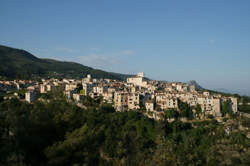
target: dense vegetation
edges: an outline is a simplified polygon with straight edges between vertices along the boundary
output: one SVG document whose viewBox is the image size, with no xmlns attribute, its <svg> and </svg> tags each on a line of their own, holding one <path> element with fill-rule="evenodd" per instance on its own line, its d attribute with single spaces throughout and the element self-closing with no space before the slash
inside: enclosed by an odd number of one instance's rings
<svg viewBox="0 0 250 166">
<path fill-rule="evenodd" d="M 50 59 L 40 59 L 34 56 L 28 52 L 23 50 L 17 49 L 12 48 L 0 45 L 0 79 L 7 79 L 9 78 L 13 79 L 17 78 L 20 79 L 24 79 L 44 77 L 67 78 L 67 77 L 72 78 L 82 78 L 89 74 L 96 78 L 110 78 L 115 79 L 122 80 L 128 77 L 128 75 L 124 75 L 116 73 L 106 72 L 101 70 L 97 70 L 77 63 L 70 62 L 66 62 L 58 61 Z"/>
<path fill-rule="evenodd" d="M 241 105 L 239 105 L 239 111 L 247 113 L 250 113 L 250 104 L 249 106 L 250 101 L 250 97 L 244 96 L 242 96 L 239 101 L 241 102 Z"/>
<path fill-rule="evenodd" d="M 167 118 L 172 117 L 190 115 L 188 106 L 182 103 L 181 107 L 187 111 L 179 115 L 173 110 L 169 115 L 166 110 L 165 118 L 161 121 L 155 121 L 144 116 L 139 112 L 134 111 L 124 112 L 116 112 L 110 105 L 102 103 L 101 99 L 95 100 L 87 98 L 82 102 L 88 106 L 86 110 L 79 109 L 75 103 L 67 101 L 59 91 L 43 96 L 50 100 L 38 101 L 33 104 L 29 104 L 15 99 L 0 102 L 0 165 L 21 165 L 19 166 L 38 165 L 66 166 L 73 165 L 153 165 L 157 166 L 166 165 L 250 165 L 249 139 L 241 132 L 226 133 L 223 124 L 218 124 L 216 120 L 203 121 L 197 121 L 186 123 L 176 120 L 170 123 Z M 237 119 L 245 125 L 249 127 L 249 119 Z"/>
</svg>

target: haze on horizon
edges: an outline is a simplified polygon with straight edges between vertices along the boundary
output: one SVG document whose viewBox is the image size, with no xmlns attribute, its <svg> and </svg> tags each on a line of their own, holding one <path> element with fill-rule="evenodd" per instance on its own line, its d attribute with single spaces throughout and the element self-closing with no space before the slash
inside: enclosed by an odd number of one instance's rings
<svg viewBox="0 0 250 166">
<path fill-rule="evenodd" d="M 159 80 L 180 81 L 196 80 L 201 86 L 211 89 L 225 88 L 238 93 L 250 95 L 250 1 L 246 0 L 239 1 L 231 0 L 209 0 L 205 1 L 195 0 L 162 1 L 132 0 L 121 1 L 117 0 L 98 1 L 94 0 L 78 1 L 48 0 L 38 1 L 2 0 L 0 8 L 0 44 L 13 47 L 24 49 L 41 58 L 50 58 L 77 62 L 84 65 L 109 71 L 123 73 L 136 73 L 142 71 L 150 78 Z"/>
</svg>

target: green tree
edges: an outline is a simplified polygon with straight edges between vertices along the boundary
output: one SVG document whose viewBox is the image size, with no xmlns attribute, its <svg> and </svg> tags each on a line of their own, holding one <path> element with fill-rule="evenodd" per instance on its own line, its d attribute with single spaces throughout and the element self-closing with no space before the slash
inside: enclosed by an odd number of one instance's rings
<svg viewBox="0 0 250 166">
<path fill-rule="evenodd" d="M 76 90 L 79 94 L 81 91 L 82 89 L 83 91 L 83 87 L 81 83 L 80 85 L 78 82 L 76 89 Z"/>
<path fill-rule="evenodd" d="M 200 105 L 198 103 L 195 108 L 195 114 L 197 118 L 198 116 L 199 120 L 201 118 L 202 110 Z"/>
<path fill-rule="evenodd" d="M 164 112 L 165 113 L 164 116 L 165 119 L 172 119 L 170 118 L 178 119 L 179 115 L 179 112 L 177 110 L 173 109 L 169 109 Z"/>
<path fill-rule="evenodd" d="M 182 100 L 178 100 L 178 106 L 180 110 L 180 117 L 185 117 L 191 120 L 192 118 L 193 120 L 193 113 L 192 108 L 189 106 L 190 105 L 185 102 L 180 101 Z"/>
<path fill-rule="evenodd" d="M 223 101 L 222 106 L 221 112 L 224 117 L 226 114 L 232 115 L 233 113 L 232 108 L 231 110 L 229 101 Z"/>
</svg>

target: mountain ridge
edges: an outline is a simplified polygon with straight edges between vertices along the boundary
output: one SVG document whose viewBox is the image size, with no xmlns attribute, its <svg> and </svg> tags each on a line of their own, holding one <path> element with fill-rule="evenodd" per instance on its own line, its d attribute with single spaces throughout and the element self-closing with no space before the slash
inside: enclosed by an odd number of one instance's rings
<svg viewBox="0 0 250 166">
<path fill-rule="evenodd" d="M 95 78 L 109 78 L 121 80 L 125 80 L 128 76 L 129 77 L 133 75 L 121 74 L 112 72 L 108 72 L 90 67 L 74 62 L 61 61 L 52 59 L 43 59 L 37 57 L 25 50 L 21 49 L 14 48 L 6 46 L 0 45 L 0 76 L 12 79 L 23 79 L 32 78 L 47 77 L 51 77 L 80 78 L 84 77 L 88 74 L 91 74 Z"/>
<path fill-rule="evenodd" d="M 194 85 L 197 90 L 200 90 L 205 89 L 196 82 L 198 81 L 192 80 L 186 82 L 188 83 L 186 84 L 190 85 Z"/>
</svg>

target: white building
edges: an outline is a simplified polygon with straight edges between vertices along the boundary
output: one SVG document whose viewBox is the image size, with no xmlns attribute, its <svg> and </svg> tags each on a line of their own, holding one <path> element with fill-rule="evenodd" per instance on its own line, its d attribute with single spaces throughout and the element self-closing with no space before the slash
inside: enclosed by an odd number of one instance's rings
<svg viewBox="0 0 250 166">
<path fill-rule="evenodd" d="M 82 100 L 84 96 L 80 94 L 73 94 L 73 99 L 78 102 Z"/>
<path fill-rule="evenodd" d="M 82 83 L 88 83 L 92 82 L 92 79 L 90 74 L 88 74 L 87 77 L 82 79 Z"/>
<path fill-rule="evenodd" d="M 25 93 L 25 100 L 30 103 L 36 100 L 36 92 L 34 91 L 29 91 Z"/>
<path fill-rule="evenodd" d="M 159 107 L 161 110 L 165 110 L 174 108 L 178 108 L 178 102 L 177 98 L 167 98 L 162 101 L 159 101 L 156 103 Z"/>
<path fill-rule="evenodd" d="M 127 83 L 131 83 L 132 84 L 143 87 L 147 87 L 147 81 L 144 77 L 144 75 L 141 71 L 141 73 L 138 73 L 138 75 L 134 77 L 128 78 L 127 79 Z"/>
<path fill-rule="evenodd" d="M 40 93 L 47 93 L 47 86 L 45 84 L 41 84 L 40 87 Z"/>
<path fill-rule="evenodd" d="M 128 93 L 122 92 L 115 92 L 114 95 L 114 106 L 117 110 L 118 111 L 122 111 L 127 110 L 127 104 L 128 106 L 127 102 L 128 103 L 127 99 Z"/>
<path fill-rule="evenodd" d="M 235 114 L 238 110 L 238 103 L 237 98 L 233 97 L 230 97 L 232 110 Z"/>
<path fill-rule="evenodd" d="M 89 94 L 91 92 L 92 88 L 92 84 L 84 83 L 82 83 L 83 91 L 85 96 Z"/>
<path fill-rule="evenodd" d="M 69 84 L 66 84 L 65 87 L 65 91 L 69 91 L 74 90 L 77 88 L 77 84 L 73 83 Z"/>
<path fill-rule="evenodd" d="M 145 107 L 147 111 L 154 112 L 154 102 L 150 100 L 145 102 Z"/>
</svg>

